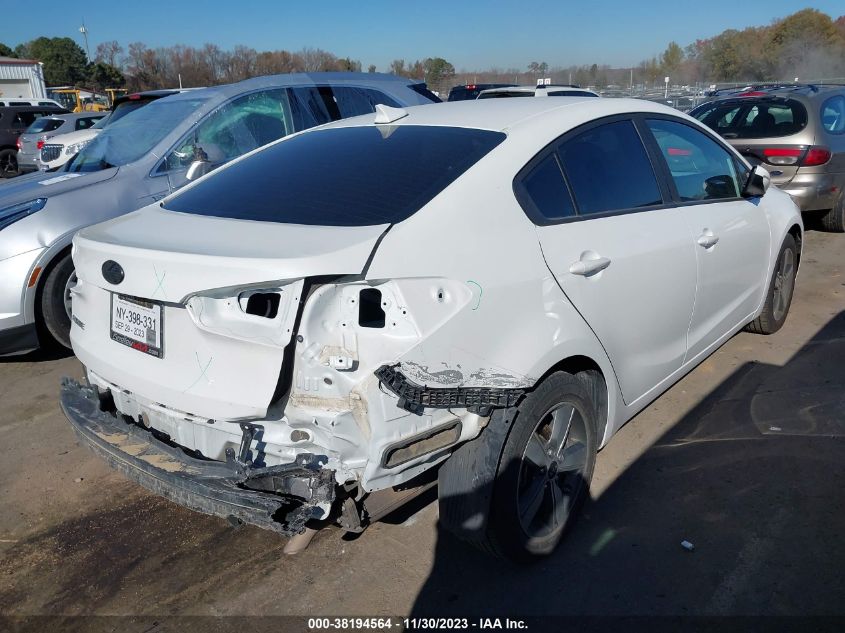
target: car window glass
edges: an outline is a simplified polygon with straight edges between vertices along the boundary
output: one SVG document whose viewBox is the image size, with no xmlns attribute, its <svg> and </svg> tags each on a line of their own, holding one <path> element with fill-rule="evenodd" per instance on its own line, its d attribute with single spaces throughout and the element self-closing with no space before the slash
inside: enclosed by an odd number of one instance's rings
<svg viewBox="0 0 845 633">
<path fill-rule="evenodd" d="M 587 97 L 597 97 L 598 95 L 587 91 L 567 90 L 558 90 L 556 91 L 549 91 L 547 96 L 564 96 Z"/>
<path fill-rule="evenodd" d="M 565 141 L 560 147 L 561 161 L 573 194 L 579 214 L 591 214 L 617 210 L 632 209 L 660 204 L 662 199 L 655 175 L 645 149 L 633 123 L 629 121 L 619 121 L 593 128 Z"/>
<path fill-rule="evenodd" d="M 48 133 L 56 130 L 63 125 L 64 120 L 47 117 L 41 117 L 32 123 L 27 129 L 25 133 L 27 134 Z"/>
<path fill-rule="evenodd" d="M 333 95 L 341 116 L 343 118 L 375 112 L 375 105 L 381 104 L 393 107 L 401 107 L 401 105 L 392 98 L 377 90 L 364 88 L 339 86 L 333 88 Z"/>
<path fill-rule="evenodd" d="M 401 125 L 388 132 L 379 126 L 369 125 L 318 130 L 295 136 L 246 157 L 167 200 L 163 208 L 184 213 L 278 223 L 341 226 L 365 226 L 401 222 L 414 214 L 506 138 L 502 132 L 457 127 Z"/>
<path fill-rule="evenodd" d="M 77 119 L 75 127 L 76 130 L 82 130 L 91 128 L 99 119 L 99 118 L 84 117 Z"/>
<path fill-rule="evenodd" d="M 291 111 L 296 130 L 302 130 L 336 120 L 340 118 L 338 107 L 333 98 L 331 88 L 325 87 L 316 87 L 294 88 L 290 89 L 291 97 Z"/>
<path fill-rule="evenodd" d="M 734 156 L 707 135 L 687 125 L 677 122 L 650 118 L 647 122 L 661 150 L 661 154 L 666 162 L 681 200 L 686 201 L 728 199 L 739 197 L 741 189 Z"/>
<path fill-rule="evenodd" d="M 825 129 L 834 134 L 842 134 L 845 130 L 845 96 L 839 95 L 825 101 L 821 109 L 822 124 Z"/>
<path fill-rule="evenodd" d="M 144 156 L 187 118 L 194 116 L 195 110 L 204 103 L 205 99 L 197 98 L 171 100 L 161 99 L 129 114 L 116 122 L 113 122 L 70 161 L 66 170 L 70 172 L 93 172 L 134 162 Z"/>
<path fill-rule="evenodd" d="M 705 107 L 692 113 L 695 118 L 704 123 L 714 130 L 721 134 L 729 129 L 741 108 L 739 105 L 724 105 L 714 104 L 709 107 Z"/>
<path fill-rule="evenodd" d="M 220 107 L 193 129 L 167 156 L 158 172 L 186 169 L 194 161 L 209 162 L 212 169 L 238 156 L 283 137 L 293 130 L 287 108 L 285 89 L 275 89 L 244 95 Z"/>
<path fill-rule="evenodd" d="M 725 138 L 764 138 L 788 136 L 797 133 L 807 125 L 808 115 L 805 106 L 795 99 L 760 99 L 738 103 L 734 99 L 727 103 L 718 103 L 710 104 L 694 111 L 692 115 Z"/>
<path fill-rule="evenodd" d="M 550 154 L 538 163 L 527 175 L 523 177 L 520 183 L 533 207 L 533 211 L 543 219 L 550 220 L 557 220 L 574 216 L 575 212 L 571 197 L 565 182 L 555 154 Z"/>
</svg>

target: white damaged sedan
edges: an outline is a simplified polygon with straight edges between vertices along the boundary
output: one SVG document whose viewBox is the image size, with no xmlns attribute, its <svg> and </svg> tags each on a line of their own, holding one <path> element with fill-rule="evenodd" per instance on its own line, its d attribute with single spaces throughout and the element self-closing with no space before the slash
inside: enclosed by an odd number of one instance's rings
<svg viewBox="0 0 845 633">
<path fill-rule="evenodd" d="M 350 119 L 292 136 L 247 155 L 166 199 L 126 216 L 84 229 L 74 239 L 73 257 L 79 280 L 73 291 L 72 347 L 86 368 L 86 385 L 64 379 L 62 409 L 82 440 L 126 476 L 183 506 L 294 536 L 333 522 L 356 532 L 429 485 L 439 484 L 441 524 L 461 537 L 501 556 L 523 560 L 552 552 L 588 492 L 597 450 L 628 420 L 742 328 L 765 334 L 777 331 L 788 315 L 804 234 L 799 212 L 787 194 L 769 186 L 769 176 L 692 118 L 647 101 L 563 99 L 459 102 L 401 110 L 379 106 L 376 115 Z"/>
</svg>

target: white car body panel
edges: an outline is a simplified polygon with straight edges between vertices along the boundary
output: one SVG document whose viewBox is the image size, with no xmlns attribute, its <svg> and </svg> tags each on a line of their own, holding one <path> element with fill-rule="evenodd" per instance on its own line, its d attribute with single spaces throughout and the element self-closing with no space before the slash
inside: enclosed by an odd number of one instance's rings
<svg viewBox="0 0 845 633">
<path fill-rule="evenodd" d="M 720 333 L 748 323 L 754 316 L 768 287 L 768 278 L 760 275 L 759 262 L 767 260 L 773 247 L 770 243 L 769 222 L 764 211 L 752 201 L 743 200 L 691 206 L 685 209 L 684 217 L 695 240 L 706 234 L 718 238 L 718 242 L 708 249 L 697 243 L 695 249 L 698 268 L 698 283 L 695 309 L 690 323 L 688 357 L 694 357 L 720 337 Z M 781 239 L 773 248 L 779 248 Z"/>
<path fill-rule="evenodd" d="M 565 292 L 602 342 L 613 364 L 626 401 L 630 403 L 682 366 L 687 348 L 687 335 L 696 297 L 696 259 L 693 243 L 682 213 L 676 208 L 665 209 L 541 227 L 537 229 L 547 262 Z M 570 269 L 578 263 L 600 257 L 611 259 L 606 269 L 588 276 L 574 274 Z"/>
<path fill-rule="evenodd" d="M 658 112 L 698 123 L 663 106 L 644 101 L 562 98 L 554 100 L 517 99 L 459 102 L 414 108 L 392 125 L 444 125 L 504 131 L 508 138 L 417 212 L 398 224 L 360 227 L 301 226 L 197 216 L 161 210 L 157 204 L 77 234 L 73 258 L 81 281 L 74 296 L 73 345 L 93 384 L 111 392 L 119 410 L 169 434 L 175 442 L 218 460 L 241 439 L 239 420 L 259 421 L 265 429 L 262 442 L 267 464 L 287 464 L 302 452 L 326 455 L 339 483 L 354 481 L 368 492 L 404 483 L 449 456 L 448 450 L 423 455 L 390 469 L 381 463 L 387 446 L 460 421 L 460 442 L 477 437 L 489 419 L 462 408 L 427 408 L 419 415 L 398 407 L 397 396 L 383 388 L 373 371 L 398 361 L 408 378 L 419 384 L 443 388 L 529 389 L 560 362 L 582 357 L 600 368 L 607 392 L 607 418 L 600 429 L 601 445 L 623 424 L 759 312 L 778 247 L 791 227 L 802 227 L 795 206 L 773 189 L 735 222 L 727 205 L 706 226 L 725 235 L 712 253 L 755 260 L 742 262 L 705 259 L 695 241 L 708 204 L 538 227 L 523 212 L 511 189 L 514 177 L 539 150 L 566 131 L 597 118 L 628 112 Z M 108 339 L 110 294 L 118 292 L 164 302 L 165 358 L 157 359 Z M 271 320 L 246 314 L 240 294 L 264 288 L 282 294 L 278 316 Z M 356 302 L 367 289 L 379 290 L 386 323 L 382 329 L 361 325 Z M 589 278 L 570 275 L 568 268 L 590 249 L 613 260 L 608 270 Z M 100 267 L 110 258 L 121 262 L 126 280 L 116 287 L 104 282 Z M 373 125 L 370 116 L 330 123 L 324 129 Z M 281 373 L 290 372 L 290 389 L 282 399 L 274 399 Z M 297 324 L 291 307 L 301 298 L 305 301 Z M 233 167 L 249 155 L 217 170 L 209 179 Z M 698 305 L 698 285 L 707 293 Z"/>
</svg>

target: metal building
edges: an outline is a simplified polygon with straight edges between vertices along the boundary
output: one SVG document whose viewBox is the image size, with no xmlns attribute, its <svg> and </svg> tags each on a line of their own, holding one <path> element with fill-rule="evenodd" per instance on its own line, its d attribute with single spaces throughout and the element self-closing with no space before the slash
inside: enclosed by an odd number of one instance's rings
<svg viewBox="0 0 845 633">
<path fill-rule="evenodd" d="M 34 60 L 29 60 L 4 57 L 0 57 L 0 99 L 22 98 L 27 99 L 38 99 L 47 97 L 45 88 L 43 67 L 41 63 Z"/>
</svg>

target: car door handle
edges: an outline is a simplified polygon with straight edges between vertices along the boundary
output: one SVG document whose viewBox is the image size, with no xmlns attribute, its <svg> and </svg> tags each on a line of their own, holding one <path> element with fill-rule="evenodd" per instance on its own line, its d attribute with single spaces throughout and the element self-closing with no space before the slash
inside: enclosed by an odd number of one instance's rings
<svg viewBox="0 0 845 633">
<path fill-rule="evenodd" d="M 582 259 L 573 263 L 569 268 L 569 272 L 576 275 L 587 276 L 597 273 L 605 269 L 610 265 L 611 261 L 609 258 L 601 257 L 593 259 Z"/>
<path fill-rule="evenodd" d="M 705 230 L 705 232 L 701 234 L 697 240 L 698 244 L 706 249 L 706 248 L 710 248 L 719 242 L 719 237 L 715 235 L 709 230 Z"/>
</svg>

